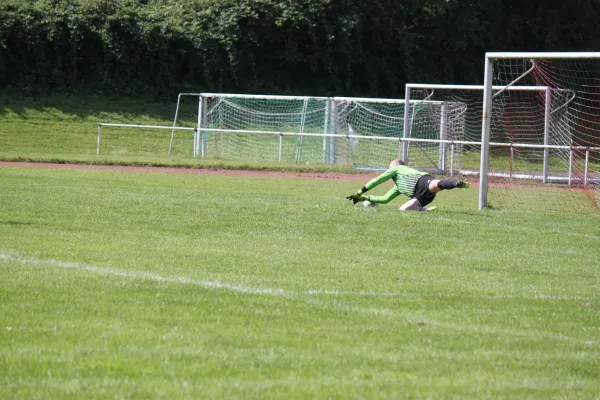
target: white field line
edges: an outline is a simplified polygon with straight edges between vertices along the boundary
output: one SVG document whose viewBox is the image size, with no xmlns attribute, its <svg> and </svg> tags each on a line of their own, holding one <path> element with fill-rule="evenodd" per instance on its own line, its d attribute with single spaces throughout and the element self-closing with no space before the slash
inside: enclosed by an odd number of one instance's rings
<svg viewBox="0 0 600 400">
<path fill-rule="evenodd" d="M 226 290 L 244 294 L 295 297 L 308 303 L 316 305 L 350 312 L 396 318 L 411 321 L 420 321 L 429 325 L 461 331 L 495 335 L 500 334 L 516 337 L 522 337 L 538 341 L 542 336 L 546 339 L 564 341 L 589 346 L 600 346 L 600 340 L 574 338 L 558 333 L 523 330 L 505 329 L 474 324 L 469 321 L 459 324 L 432 320 L 422 315 L 396 312 L 386 308 L 362 307 L 345 303 L 337 299 L 329 300 L 320 299 L 314 295 L 355 296 L 396 296 L 415 297 L 406 293 L 348 292 L 314 290 L 299 292 L 275 288 L 254 288 L 243 285 L 225 283 L 214 281 L 195 280 L 187 277 L 168 277 L 143 271 L 125 271 L 110 267 L 102 267 L 91 265 L 86 265 L 50 259 L 40 259 L 22 256 L 12 252 L 0 252 L 0 261 L 5 260 L 37 267 L 55 267 L 93 273 L 103 275 L 152 280 L 160 282 L 199 286 L 208 289 Z M 548 296 L 544 299 L 554 299 L 565 300 L 564 298 Z"/>
<path fill-rule="evenodd" d="M 231 284 L 214 281 L 200 281 L 185 277 L 168 277 L 144 271 L 129 271 L 121 270 L 110 267 L 102 267 L 91 265 L 85 265 L 57 260 L 49 259 L 45 260 L 27 257 L 23 257 L 14 253 L 0 253 L 0 260 L 7 260 L 40 267 L 57 267 L 67 269 L 71 269 L 105 275 L 153 280 L 159 282 L 183 284 L 198 286 L 208 289 L 220 289 L 247 294 L 261 294 L 284 295 L 288 294 L 282 289 L 260 288 L 253 288 L 241 285 Z"/>
<path fill-rule="evenodd" d="M 418 296 L 436 298 L 461 298 L 484 299 L 513 300 L 513 299 L 532 300 L 583 301 L 598 301 L 598 298 L 575 296 L 536 294 L 530 296 L 509 294 L 488 296 L 460 294 L 419 294 L 412 292 L 387 292 L 365 291 L 350 291 L 315 289 L 310 289 L 303 291 L 294 291 L 277 288 L 263 288 L 222 282 L 211 280 L 197 280 L 183 276 L 165 276 L 145 271 L 127 270 L 122 270 L 111 267 L 103 267 L 50 259 L 40 259 L 29 257 L 25 257 L 13 252 L 0 252 L 0 260 L 12 261 L 38 267 L 54 267 L 84 271 L 107 276 L 117 276 L 138 279 L 146 279 L 159 282 L 181 284 L 197 286 L 207 289 L 218 289 L 245 294 L 260 295 L 320 297 L 321 296 L 342 297 L 395 297 L 414 298 Z"/>
</svg>

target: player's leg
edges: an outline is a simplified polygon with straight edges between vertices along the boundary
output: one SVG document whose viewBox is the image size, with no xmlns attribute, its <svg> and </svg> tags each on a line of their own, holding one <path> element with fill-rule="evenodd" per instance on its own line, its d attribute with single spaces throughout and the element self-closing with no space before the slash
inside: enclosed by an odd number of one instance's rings
<svg viewBox="0 0 600 400">
<path fill-rule="evenodd" d="M 415 189 L 414 196 L 400 208 L 402 210 L 429 211 L 425 206 L 431 203 L 436 197 L 436 193 L 429 191 L 429 183 L 435 178 L 430 175 L 423 175 L 417 182 Z"/>
<path fill-rule="evenodd" d="M 456 188 L 468 188 L 471 186 L 468 182 L 457 180 L 440 180 L 434 179 L 429 182 L 428 190 L 432 193 L 436 193 L 442 190 L 450 190 Z"/>
<path fill-rule="evenodd" d="M 399 209 L 399 210 L 404 211 L 425 211 L 425 209 L 421 206 L 419 202 L 416 198 L 412 198 L 402 205 Z"/>
<path fill-rule="evenodd" d="M 420 211 L 425 212 L 434 211 L 438 208 L 436 207 L 422 207 L 418 200 L 419 199 L 414 198 L 408 201 L 399 208 L 399 210 L 404 211 Z"/>
</svg>

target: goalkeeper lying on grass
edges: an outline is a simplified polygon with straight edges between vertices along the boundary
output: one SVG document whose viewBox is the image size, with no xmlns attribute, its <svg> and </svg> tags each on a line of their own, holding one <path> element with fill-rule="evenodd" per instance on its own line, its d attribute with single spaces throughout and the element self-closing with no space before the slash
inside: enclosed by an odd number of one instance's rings
<svg viewBox="0 0 600 400">
<path fill-rule="evenodd" d="M 468 188 L 470 183 L 457 180 L 439 180 L 425 172 L 419 171 L 406 166 L 402 160 L 396 159 L 391 162 L 388 170 L 370 181 L 362 188 L 354 194 L 350 195 L 345 199 L 352 200 L 355 205 L 357 202 L 367 200 L 375 204 L 384 204 L 389 202 L 400 195 L 405 195 L 411 199 L 400 207 L 400 210 L 429 211 L 433 211 L 436 207 L 423 208 L 432 202 L 436 196 L 436 193 L 442 190 L 448 190 L 456 188 Z M 383 196 L 367 196 L 363 194 L 387 180 L 392 179 L 396 185 Z"/>
</svg>

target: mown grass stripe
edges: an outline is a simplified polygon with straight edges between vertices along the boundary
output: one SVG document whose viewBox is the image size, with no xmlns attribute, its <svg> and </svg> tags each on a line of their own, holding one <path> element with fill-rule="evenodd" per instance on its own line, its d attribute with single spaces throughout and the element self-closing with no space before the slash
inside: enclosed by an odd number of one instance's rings
<svg viewBox="0 0 600 400">
<path fill-rule="evenodd" d="M 348 292 L 310 290 L 301 292 L 285 290 L 278 288 L 259 288 L 215 281 L 196 280 L 186 277 L 178 276 L 168 277 L 144 271 L 127 271 L 114 268 L 80 264 L 52 259 L 40 259 L 22 256 L 12 252 L 0 252 L 0 259 L 38 267 L 54 267 L 70 269 L 108 276 L 114 276 L 137 279 L 147 279 L 163 283 L 168 283 L 198 286 L 207 289 L 224 290 L 243 294 L 256 295 L 284 296 L 305 301 L 314 305 L 350 312 L 394 318 L 401 318 L 417 320 L 421 323 L 462 332 L 476 332 L 480 334 L 503 335 L 533 339 L 542 337 L 548 340 L 555 340 L 571 342 L 586 346 L 600 346 L 600 340 L 574 338 L 563 334 L 543 331 L 509 329 L 469 323 L 461 324 L 435 320 L 417 313 L 399 312 L 383 307 L 362 307 L 336 299 L 332 300 L 320 299 L 318 295 L 353 296 L 380 296 L 407 295 L 400 293 Z M 544 299 L 563 300 L 563 299 L 545 295 Z"/>
</svg>

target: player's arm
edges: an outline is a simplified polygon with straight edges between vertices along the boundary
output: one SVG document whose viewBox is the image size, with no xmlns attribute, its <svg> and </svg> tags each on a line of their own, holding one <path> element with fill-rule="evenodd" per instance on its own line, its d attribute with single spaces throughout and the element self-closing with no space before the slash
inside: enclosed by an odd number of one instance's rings
<svg viewBox="0 0 600 400">
<path fill-rule="evenodd" d="M 357 194 L 362 194 L 372 189 L 382 183 L 392 178 L 396 175 L 396 171 L 395 168 L 391 168 L 386 171 L 375 178 L 366 183 L 365 186 L 358 191 Z"/>
<path fill-rule="evenodd" d="M 390 168 L 382 174 L 366 183 L 360 190 L 349 196 L 345 198 L 352 201 L 356 204 L 357 202 L 365 200 L 370 198 L 370 196 L 364 196 L 363 193 L 367 192 L 367 191 L 392 178 L 397 174 L 394 168 Z M 390 200 L 395 197 L 398 195 L 390 198 Z M 380 195 L 375 197 L 381 197 Z"/>
<path fill-rule="evenodd" d="M 367 201 L 368 200 L 374 203 L 386 204 L 400 195 L 399 189 L 395 185 L 393 188 L 389 190 L 386 194 L 382 196 L 377 196 L 375 195 L 365 196 Z"/>
</svg>

